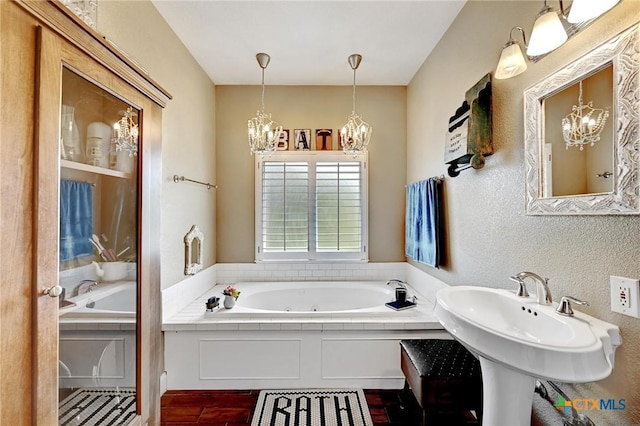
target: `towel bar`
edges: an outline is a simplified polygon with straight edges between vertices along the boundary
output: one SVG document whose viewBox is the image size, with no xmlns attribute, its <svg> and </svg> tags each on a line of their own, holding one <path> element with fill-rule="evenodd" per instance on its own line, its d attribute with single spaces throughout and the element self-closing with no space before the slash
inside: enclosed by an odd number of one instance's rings
<svg viewBox="0 0 640 426">
<path fill-rule="evenodd" d="M 187 181 L 202 185 L 207 187 L 207 190 L 212 189 L 210 188 L 216 189 L 218 188 L 218 184 L 214 185 L 207 182 L 207 183 L 194 180 L 187 178 L 183 176 L 174 175 L 172 180 L 176 183 L 184 181 Z"/>
</svg>

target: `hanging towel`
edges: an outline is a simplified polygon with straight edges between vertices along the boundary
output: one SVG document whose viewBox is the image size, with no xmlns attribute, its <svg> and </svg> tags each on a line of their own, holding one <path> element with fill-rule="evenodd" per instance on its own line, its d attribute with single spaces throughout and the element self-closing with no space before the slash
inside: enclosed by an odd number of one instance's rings
<svg viewBox="0 0 640 426">
<path fill-rule="evenodd" d="M 439 179 L 432 178 L 407 185 L 405 236 L 405 252 L 406 256 L 416 261 L 437 268 L 440 264 L 441 231 L 440 219 L 440 187 L 441 183 Z"/>
<path fill-rule="evenodd" d="M 88 241 L 92 238 L 93 230 L 93 187 L 91 183 L 62 180 L 60 187 L 60 261 L 67 261 L 82 256 L 87 256 L 92 254 L 92 244 Z"/>
</svg>

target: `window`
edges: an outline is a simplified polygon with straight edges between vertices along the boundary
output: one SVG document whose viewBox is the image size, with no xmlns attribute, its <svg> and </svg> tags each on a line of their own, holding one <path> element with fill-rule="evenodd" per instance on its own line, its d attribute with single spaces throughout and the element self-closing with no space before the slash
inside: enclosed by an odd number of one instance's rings
<svg viewBox="0 0 640 426">
<path fill-rule="evenodd" d="M 367 260 L 367 179 L 366 154 L 354 159 L 341 152 L 337 153 L 319 152 L 308 152 L 276 153 L 264 158 L 256 157 L 256 257 L 257 261 L 274 260 Z"/>
</svg>

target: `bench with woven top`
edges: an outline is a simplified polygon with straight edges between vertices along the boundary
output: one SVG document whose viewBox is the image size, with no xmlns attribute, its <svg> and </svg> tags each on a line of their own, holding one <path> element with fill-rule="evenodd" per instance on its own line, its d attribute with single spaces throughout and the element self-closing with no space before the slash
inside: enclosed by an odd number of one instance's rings
<svg viewBox="0 0 640 426">
<path fill-rule="evenodd" d="M 469 414 L 473 411 L 480 420 L 482 408 L 482 381 L 479 361 L 465 347 L 455 340 L 423 339 L 425 340 L 404 340 L 400 341 L 401 351 L 401 367 L 406 379 L 406 387 L 410 388 L 423 411 L 422 426 L 447 424 L 448 425 L 481 423 Z"/>
</svg>

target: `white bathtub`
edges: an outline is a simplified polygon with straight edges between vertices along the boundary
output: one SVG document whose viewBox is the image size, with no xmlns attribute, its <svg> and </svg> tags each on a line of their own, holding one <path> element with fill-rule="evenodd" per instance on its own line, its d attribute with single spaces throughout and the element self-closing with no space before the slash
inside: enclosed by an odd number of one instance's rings
<svg viewBox="0 0 640 426">
<path fill-rule="evenodd" d="M 124 281 L 110 284 L 100 284 L 93 290 L 82 295 L 69 298 L 67 300 L 75 305 L 60 309 L 61 322 L 66 318 L 79 317 L 93 317 L 95 318 L 116 317 L 124 319 L 135 319 L 136 314 L 137 294 L 136 282 L 132 281 Z"/>
<path fill-rule="evenodd" d="M 251 283 L 241 282 L 233 285 L 242 292 L 234 308 L 230 310 L 220 309 L 220 314 L 234 315 L 242 314 L 256 316 L 262 314 L 270 316 L 280 313 L 288 317 L 312 315 L 316 317 L 324 316 L 390 314 L 390 309 L 385 307 L 385 303 L 394 300 L 394 287 L 388 286 L 383 282 L 377 281 L 363 281 L 359 282 L 351 281 L 338 282 L 334 281 L 324 281 L 322 282 L 271 282 Z M 213 288 L 211 295 L 221 296 L 221 292 L 225 285 L 219 285 Z"/>
<path fill-rule="evenodd" d="M 405 382 L 400 367 L 400 340 L 415 338 L 450 338 L 432 313 L 433 305 L 429 297 L 418 294 L 409 286 L 409 294 L 418 296 L 418 307 L 402 311 L 395 311 L 383 305 L 393 298 L 394 286 L 385 286 L 385 282 L 328 282 L 240 282 L 233 284 L 241 293 L 233 310 L 221 307 L 213 312 L 205 312 L 205 301 L 212 296 L 220 296 L 226 284 L 216 285 L 163 323 L 165 338 L 165 362 L 168 389 L 236 389 L 353 387 L 399 389 Z"/>
</svg>

